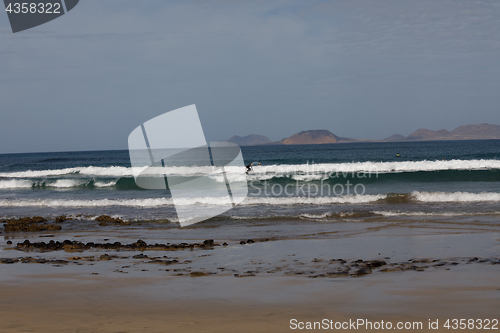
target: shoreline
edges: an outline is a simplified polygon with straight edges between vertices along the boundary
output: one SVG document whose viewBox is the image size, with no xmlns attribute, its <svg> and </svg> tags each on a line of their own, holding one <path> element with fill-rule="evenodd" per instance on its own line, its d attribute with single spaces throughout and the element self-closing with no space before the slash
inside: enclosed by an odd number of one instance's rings
<svg viewBox="0 0 500 333">
<path fill-rule="evenodd" d="M 278 278 L 261 277 L 240 279 L 209 277 L 193 279 L 171 278 L 151 278 L 96 276 L 77 277 L 73 275 L 60 274 L 26 277 L 18 281 L 0 285 L 0 329 L 4 332 L 17 332 L 24 329 L 43 332 L 134 332 L 146 330 L 150 332 L 193 332 L 197 331 L 214 332 L 290 332 L 290 320 L 295 318 L 300 321 L 320 321 L 326 318 L 338 321 L 355 320 L 361 318 L 376 321 L 419 321 L 425 324 L 428 320 L 460 318 L 498 318 L 498 310 L 500 289 L 497 283 L 498 270 L 491 266 L 483 266 L 481 270 L 456 272 L 450 271 L 432 272 L 423 282 L 421 273 L 413 272 L 346 280 L 304 279 L 294 277 Z M 447 331 L 441 327 L 438 331 Z"/>
<path fill-rule="evenodd" d="M 292 224 L 288 227 L 307 231 L 294 232 L 292 238 L 270 237 L 284 226 L 232 226 L 228 229 L 208 227 L 179 229 L 141 228 L 136 225 L 97 226 L 93 223 L 82 229 L 47 230 L 34 232 L 2 232 L 0 242 L 0 332 L 32 331 L 44 332 L 291 332 L 290 319 L 306 323 L 324 320 L 343 321 L 362 319 L 374 321 L 417 321 L 426 324 L 437 319 L 443 324 L 445 319 L 494 319 L 500 308 L 500 230 L 491 223 L 488 227 L 471 224 L 414 221 L 408 224 L 393 225 L 388 222 L 378 225 L 352 222 L 329 224 L 326 234 L 324 226 L 305 221 L 299 225 Z M 269 239 L 255 238 L 256 230 L 269 233 Z M 438 332 L 450 331 L 440 326 Z M 202 236 L 215 236 L 213 241 Z"/>
</svg>

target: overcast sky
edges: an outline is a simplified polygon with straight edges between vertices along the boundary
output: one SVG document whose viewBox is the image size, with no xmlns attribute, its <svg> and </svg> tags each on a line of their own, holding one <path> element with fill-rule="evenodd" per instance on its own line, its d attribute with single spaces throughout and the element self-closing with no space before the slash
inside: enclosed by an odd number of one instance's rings
<svg viewBox="0 0 500 333">
<path fill-rule="evenodd" d="M 340 136 L 369 139 L 382 139 L 396 133 L 407 135 L 419 128 L 451 130 L 460 125 L 475 123 L 500 123 L 500 1 L 423 1 L 408 0 L 386 1 L 248 1 L 82 0 L 71 12 L 49 23 L 15 34 L 11 32 L 6 12 L 0 14 L 0 153 L 21 152 L 126 149 L 128 135 L 138 125 L 162 113 L 196 103 L 207 140 L 216 141 L 236 135 L 261 134 L 278 141 L 301 130 L 326 129 Z"/>
</svg>

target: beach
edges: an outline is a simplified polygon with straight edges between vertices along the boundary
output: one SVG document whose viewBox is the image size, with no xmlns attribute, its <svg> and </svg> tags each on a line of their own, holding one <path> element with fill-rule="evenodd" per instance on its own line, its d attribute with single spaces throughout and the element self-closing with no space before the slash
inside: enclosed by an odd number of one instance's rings
<svg viewBox="0 0 500 333">
<path fill-rule="evenodd" d="M 210 189 L 225 180 L 218 175 L 205 177 L 205 188 L 196 188 L 190 197 L 173 199 L 170 190 L 146 190 L 136 186 L 127 151 L 51 153 L 0 155 L 0 186 L 0 332 L 32 331 L 37 332 L 278 332 L 332 330 L 378 331 L 383 330 L 451 331 L 463 328 L 473 331 L 496 328 L 500 306 L 500 228 L 499 145 L 496 140 L 456 142 L 361 143 L 326 145 L 242 147 L 244 161 L 259 161 L 248 175 L 243 167 L 227 166 L 224 177 L 248 197 L 227 211 L 223 198 L 211 196 Z M 187 179 L 206 176 L 204 168 L 176 166 L 162 170 L 158 177 Z M 181 208 L 183 212 L 224 211 L 204 221 L 186 226 L 180 225 L 175 212 Z M 404 153 L 398 158 L 393 154 L 396 148 Z"/>
<path fill-rule="evenodd" d="M 5 0 L 0 29 L 0 333 L 40 332 L 61 333 L 211 332 L 220 333 L 356 331 L 365 332 L 500 332 L 500 83 L 500 2 L 491 0 L 405 1 L 200 1 Z"/>
<path fill-rule="evenodd" d="M 34 331 L 39 332 L 194 332 L 200 330 L 210 332 L 283 332 L 291 330 L 293 318 L 302 323 L 327 320 L 341 323 L 360 319 L 375 322 L 423 322 L 422 331 L 429 331 L 427 322 L 439 320 L 443 326 L 447 319 L 498 319 L 500 296 L 498 277 L 500 266 L 500 230 L 461 223 L 429 223 L 422 227 L 421 222 L 351 231 L 341 236 L 334 233 L 317 238 L 271 239 L 243 239 L 227 236 L 219 240 L 186 239 L 172 238 L 168 230 L 160 227 L 145 229 L 137 225 L 95 227 L 75 232 L 63 232 L 66 221 L 60 223 L 62 231 L 3 233 L 2 245 L 0 323 L 2 332 Z M 70 241 L 64 249 L 50 251 L 49 241 L 59 242 Z M 197 227 L 208 235 L 218 234 L 217 228 Z M 95 246 L 84 250 L 75 245 L 91 243 Z M 26 239 L 31 240 L 28 250 L 24 244 Z M 372 331 L 362 325 L 361 330 Z"/>
</svg>

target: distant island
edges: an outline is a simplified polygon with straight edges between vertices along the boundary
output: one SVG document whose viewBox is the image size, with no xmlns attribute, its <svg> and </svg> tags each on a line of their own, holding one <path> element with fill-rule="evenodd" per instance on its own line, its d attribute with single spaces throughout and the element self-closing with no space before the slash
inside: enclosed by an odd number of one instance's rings
<svg viewBox="0 0 500 333">
<path fill-rule="evenodd" d="M 466 125 L 460 126 L 450 132 L 445 129 L 435 131 L 427 129 L 419 129 L 406 137 L 400 134 L 393 135 L 381 141 L 423 141 L 446 140 L 472 140 L 495 139 L 500 139 L 500 125 L 484 124 L 479 124 L 477 125 Z"/>
<path fill-rule="evenodd" d="M 364 141 L 355 139 L 340 137 L 327 130 L 309 130 L 300 132 L 279 141 L 273 142 L 268 138 L 266 136 L 253 134 L 241 137 L 236 135 L 225 141 L 234 143 L 240 146 L 269 145 L 290 145 L 313 144 L 325 144 Z"/>
<path fill-rule="evenodd" d="M 277 144 L 291 145 L 302 144 L 320 144 L 337 143 L 342 139 L 334 134 L 327 130 L 311 130 L 309 131 L 303 131 L 277 142 Z"/>
<path fill-rule="evenodd" d="M 273 142 L 267 137 L 262 135 L 251 134 L 253 135 L 242 136 L 244 137 L 238 136 L 234 136 L 227 140 L 229 142 L 234 143 L 240 146 L 244 146 L 259 145 L 271 143 Z"/>
<path fill-rule="evenodd" d="M 327 130 L 314 130 L 302 131 L 279 141 L 273 142 L 265 136 L 253 134 L 245 136 L 234 136 L 226 141 L 243 146 L 266 145 L 290 145 L 313 144 L 330 144 L 352 142 L 390 142 L 413 141 L 434 141 L 457 140 L 473 140 L 500 139 L 500 125 L 486 124 L 468 125 L 459 126 L 451 132 L 444 129 L 435 131 L 427 129 L 420 129 L 407 136 L 399 134 L 395 134 L 382 140 L 365 140 L 340 137 Z"/>
</svg>

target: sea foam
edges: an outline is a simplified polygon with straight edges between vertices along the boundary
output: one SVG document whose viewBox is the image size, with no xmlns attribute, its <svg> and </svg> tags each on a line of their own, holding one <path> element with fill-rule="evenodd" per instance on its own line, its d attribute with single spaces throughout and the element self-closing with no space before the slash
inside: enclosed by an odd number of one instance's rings
<svg viewBox="0 0 500 333">
<path fill-rule="evenodd" d="M 423 192 L 415 191 L 410 194 L 418 201 L 423 202 L 465 202 L 496 202 L 500 201 L 500 193 L 490 192 L 475 193 L 463 192 Z"/>
<path fill-rule="evenodd" d="M 500 160 L 480 160 L 476 160 L 414 161 L 386 162 L 360 162 L 338 163 L 308 164 L 255 166 L 253 171 L 248 175 L 250 179 L 268 179 L 272 177 L 294 176 L 296 180 L 320 179 L 318 175 L 324 175 L 334 173 L 344 173 L 345 175 L 360 172 L 369 174 L 451 170 L 495 170 L 500 169 Z M 14 172 L 0 172 L 0 177 L 17 178 L 38 178 L 77 174 L 90 176 L 113 177 L 133 177 L 132 167 L 115 166 L 105 167 L 90 166 L 48 170 L 33 170 Z M 148 174 L 161 176 L 166 175 L 190 176 L 205 175 L 215 171 L 210 167 L 159 167 L 148 169 Z M 245 177 L 243 167 L 229 166 L 224 168 L 228 176 Z"/>
</svg>

